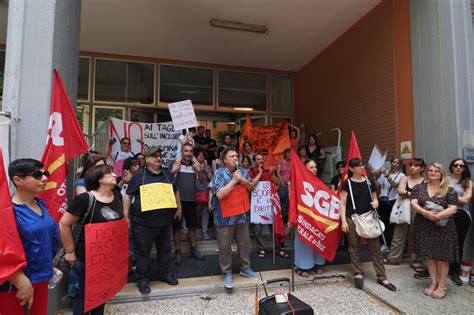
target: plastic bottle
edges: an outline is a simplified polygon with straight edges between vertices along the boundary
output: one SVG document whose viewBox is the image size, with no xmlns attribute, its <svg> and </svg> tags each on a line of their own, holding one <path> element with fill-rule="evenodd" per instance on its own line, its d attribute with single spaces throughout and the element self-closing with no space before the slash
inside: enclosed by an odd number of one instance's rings
<svg viewBox="0 0 474 315">
<path fill-rule="evenodd" d="M 61 270 L 54 268 L 53 275 L 53 276 L 50 280 L 48 286 L 49 289 L 54 289 L 57 285 L 57 284 L 61 282 L 63 276 L 63 272 Z"/>
</svg>

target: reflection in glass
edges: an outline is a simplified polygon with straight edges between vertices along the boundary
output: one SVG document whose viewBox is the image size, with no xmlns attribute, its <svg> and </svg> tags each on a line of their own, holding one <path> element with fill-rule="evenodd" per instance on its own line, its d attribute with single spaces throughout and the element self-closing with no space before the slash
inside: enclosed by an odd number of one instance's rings
<svg viewBox="0 0 474 315">
<path fill-rule="evenodd" d="M 249 73 L 223 70 L 219 70 L 219 87 L 218 92 L 219 106 L 224 107 L 242 107 L 251 108 L 255 111 L 267 111 L 267 74 Z"/>
</svg>

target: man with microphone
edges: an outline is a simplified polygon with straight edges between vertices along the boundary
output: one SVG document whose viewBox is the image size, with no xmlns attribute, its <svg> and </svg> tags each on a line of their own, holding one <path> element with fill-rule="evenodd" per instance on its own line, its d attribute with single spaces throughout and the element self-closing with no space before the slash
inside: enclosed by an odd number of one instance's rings
<svg viewBox="0 0 474 315">
<path fill-rule="evenodd" d="M 224 286 L 229 289 L 233 288 L 232 267 L 232 257 L 231 246 L 234 236 L 238 245 L 240 260 L 240 275 L 256 281 L 260 281 L 260 277 L 250 268 L 250 248 L 249 225 L 245 214 L 250 208 L 244 209 L 245 205 L 249 205 L 248 198 L 249 200 L 248 191 L 254 189 L 254 184 L 250 179 L 246 171 L 238 165 L 238 154 L 234 148 L 228 147 L 223 151 L 224 161 L 224 166 L 217 170 L 212 180 L 212 198 L 211 202 L 214 213 L 214 222 L 217 232 L 217 239 L 219 250 L 219 262 L 221 270 L 224 276 Z"/>
</svg>

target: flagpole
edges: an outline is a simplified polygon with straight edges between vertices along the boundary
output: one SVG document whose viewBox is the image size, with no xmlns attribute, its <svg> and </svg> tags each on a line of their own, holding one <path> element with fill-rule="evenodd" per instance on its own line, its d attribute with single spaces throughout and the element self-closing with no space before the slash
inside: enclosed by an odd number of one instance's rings
<svg viewBox="0 0 474 315">
<path fill-rule="evenodd" d="M 273 219 L 272 230 L 272 238 L 273 256 L 273 263 L 275 266 L 276 261 L 275 248 L 276 247 L 275 244 L 275 212 L 274 205 L 272 205 L 272 215 Z"/>
<path fill-rule="evenodd" d="M 385 244 L 381 246 L 381 252 L 385 252 L 383 253 L 389 252 L 389 248 L 386 241 L 380 221 L 379 216 L 377 210 L 377 208 L 374 208 L 375 216 L 376 214 L 376 219 L 378 223 L 381 233 L 382 231 L 381 235 L 384 243 Z M 371 199 L 372 203 L 374 201 L 373 198 L 371 191 L 371 185 L 367 176 L 366 178 L 365 176 L 367 185 Z"/>
</svg>

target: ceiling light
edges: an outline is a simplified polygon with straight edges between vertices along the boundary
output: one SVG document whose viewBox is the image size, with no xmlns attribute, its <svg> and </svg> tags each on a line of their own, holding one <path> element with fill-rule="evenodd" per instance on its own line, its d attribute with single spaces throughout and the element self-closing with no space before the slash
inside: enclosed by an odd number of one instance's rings
<svg viewBox="0 0 474 315">
<path fill-rule="evenodd" d="M 211 26 L 236 30 L 237 30 L 260 33 L 266 33 L 267 31 L 267 26 L 263 25 L 259 25 L 249 24 L 231 21 L 215 19 L 211 19 L 210 22 Z"/>
<path fill-rule="evenodd" d="M 241 111 L 253 111 L 253 108 L 251 107 L 234 107 L 234 110 Z"/>
</svg>

